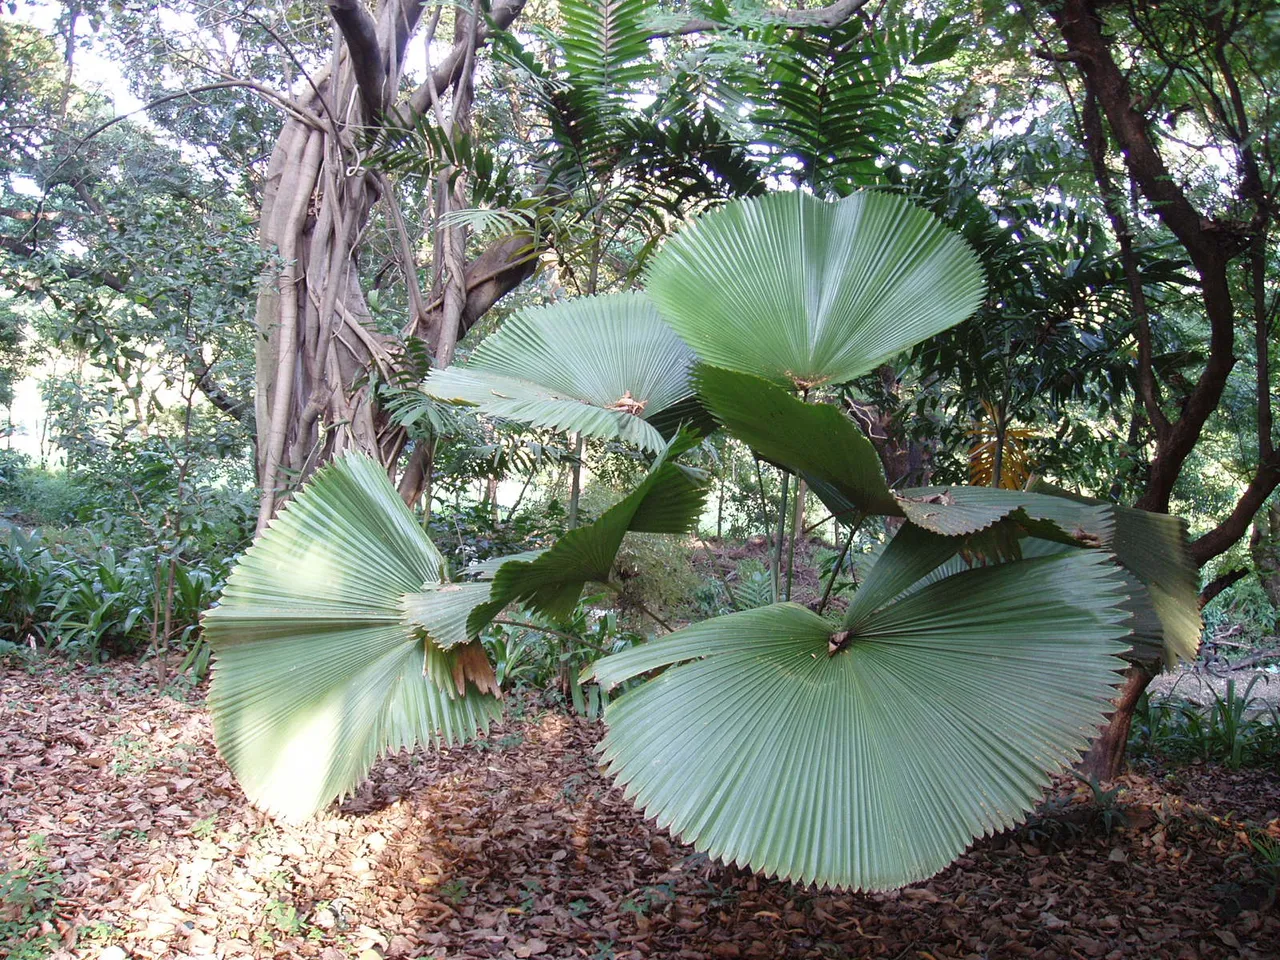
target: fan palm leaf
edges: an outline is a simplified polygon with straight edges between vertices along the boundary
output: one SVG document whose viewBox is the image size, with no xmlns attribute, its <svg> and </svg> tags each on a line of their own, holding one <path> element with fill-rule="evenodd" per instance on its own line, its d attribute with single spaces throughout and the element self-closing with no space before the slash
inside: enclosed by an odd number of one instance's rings
<svg viewBox="0 0 1280 960">
<path fill-rule="evenodd" d="M 1131 648 L 1125 659 L 1152 660 L 1161 656 L 1163 645 L 1163 628 L 1146 587 L 1126 567 L 1124 583 L 1128 599 L 1121 605 L 1130 615 L 1130 631 L 1125 640 Z M 1019 541 L 1016 556 L 976 557 L 970 553 L 958 552 L 911 585 L 902 595 L 918 590 L 933 583 L 977 566 L 1016 560 L 1042 558 L 1060 555 L 1081 548 L 1078 544 L 1068 544 L 1058 540 L 1047 540 L 1028 535 Z M 882 544 L 866 555 L 860 564 L 862 586 L 855 600 L 864 593 L 872 574 L 888 546 Z M 906 526 L 889 544 L 900 542 L 914 527 Z"/>
<path fill-rule="evenodd" d="M 1075 540 L 1095 547 L 1110 544 L 1114 527 L 1114 515 L 1111 505 L 1074 502 L 1040 493 L 985 487 L 956 486 L 904 488 L 897 497 L 900 508 L 912 523 L 946 536 L 967 535 L 981 531 L 1016 513 L 1027 524 L 1042 523 L 1032 531 L 1051 540 L 1065 532 Z"/>
<path fill-rule="evenodd" d="M 697 219 L 669 240 L 653 260 L 646 288 L 666 320 L 705 363 L 758 376 L 804 390 L 820 383 L 849 381 L 918 342 L 967 318 L 980 302 L 984 287 L 982 271 L 971 249 L 929 213 L 894 195 L 862 192 L 831 204 L 797 191 L 735 202 Z"/>
<path fill-rule="evenodd" d="M 1111 510 L 1113 517 L 1111 535 L 1104 543 L 1147 591 L 1147 605 L 1159 628 L 1153 633 L 1162 641 L 1164 662 L 1169 666 L 1194 660 L 1198 652 L 1203 629 L 1199 600 L 1199 575 L 1188 549 L 1187 523 L 1181 518 L 1132 508 L 1108 505 L 1101 501 L 1076 495 L 1040 481 L 1033 485 L 1034 491 L 1080 504 Z"/>
<path fill-rule="evenodd" d="M 803 402 L 781 386 L 757 376 L 699 364 L 693 374 L 700 398 L 723 427 L 766 459 L 806 478 L 819 497 L 839 516 L 855 512 L 908 518 L 912 523 L 945 536 L 972 536 L 1014 516 L 1023 532 L 1097 546 L 1111 541 L 1112 524 L 1110 506 L 1070 502 L 1062 498 L 1029 492 L 965 487 L 912 488 L 896 494 L 887 486 L 876 449 L 856 424 L 831 405 Z"/>
<path fill-rule="evenodd" d="M 521 602 L 548 616 L 563 618 L 571 615 L 584 585 L 590 581 L 607 583 L 624 536 L 629 531 L 647 533 L 685 533 L 699 519 L 709 487 L 706 477 L 673 461 L 699 442 L 696 435 L 682 431 L 664 450 L 642 482 L 629 494 L 591 524 L 567 532 L 557 543 L 532 561 L 515 560 L 501 565 L 494 574 L 490 601 L 473 612 L 468 626 L 474 631 L 509 602 Z"/>
<path fill-rule="evenodd" d="M 565 301 L 516 313 L 478 347 L 468 363 L 432 371 L 422 387 L 428 396 L 477 405 L 483 413 L 537 426 L 607 439 L 619 439 L 656 452 L 664 446 L 663 435 L 646 421 L 689 398 L 693 391 L 688 376 L 693 354 L 663 321 L 650 301 L 636 292 Z"/>
<path fill-rule="evenodd" d="M 485 729 L 498 714 L 495 687 L 474 647 L 450 638 L 447 651 L 404 615 L 405 598 L 442 579 L 443 560 L 376 463 L 361 454 L 350 454 L 321 469 L 235 565 L 219 603 L 202 620 L 216 660 L 208 701 L 219 749 L 250 799 L 261 808 L 293 820 L 308 817 L 355 788 L 380 755 L 418 744 L 458 743 Z"/>
<path fill-rule="evenodd" d="M 762 458 L 804 476 L 820 497 L 839 516 L 856 509 L 866 513 L 899 516 L 903 514 L 887 484 L 879 457 L 870 441 L 857 426 L 832 405 L 803 402 L 777 384 L 757 376 L 700 364 L 695 370 L 695 381 L 700 399 L 727 431 L 753 448 Z"/>
<path fill-rule="evenodd" d="M 699 850 L 752 869 L 802 882 L 869 890 L 892 888 L 930 876 L 945 867 L 977 836 L 1007 828 L 1030 811 L 1054 771 L 1075 760 L 1101 722 L 1113 691 L 1127 627 L 1123 573 L 1100 551 L 1075 550 L 1059 556 L 961 572 L 860 614 L 853 634 L 796 604 L 780 604 L 708 620 L 598 662 L 590 671 L 606 687 L 666 666 L 668 670 L 610 704 L 601 755 L 608 771 L 647 815 Z M 930 541 L 913 568 L 936 568 L 945 549 Z M 895 574 L 882 585 L 882 594 L 894 594 L 903 578 Z"/>
</svg>

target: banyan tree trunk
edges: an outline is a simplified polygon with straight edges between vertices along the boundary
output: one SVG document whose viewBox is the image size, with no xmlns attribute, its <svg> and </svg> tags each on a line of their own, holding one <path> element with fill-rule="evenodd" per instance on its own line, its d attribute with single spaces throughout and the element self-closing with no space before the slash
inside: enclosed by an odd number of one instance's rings
<svg viewBox="0 0 1280 960">
<path fill-rule="evenodd" d="M 406 457 L 407 435 L 381 411 L 370 385 L 372 372 L 391 377 L 401 362 L 405 337 L 425 339 L 438 365 L 448 365 L 457 339 L 503 295 L 532 273 L 535 262 L 528 236 L 505 237 L 474 258 L 467 258 L 464 228 L 436 232 L 443 266 L 427 297 L 420 291 L 413 244 L 406 233 L 391 184 L 363 164 L 356 145 L 383 125 L 411 125 L 429 111 L 452 130 L 467 131 L 477 50 L 493 29 L 506 28 L 519 13 L 524 0 L 499 0 L 479 20 L 458 9 L 452 49 L 419 88 L 397 97 L 404 51 L 425 10 L 434 10 L 428 31 L 433 35 L 442 9 L 417 0 L 382 0 L 371 15 L 360 0 L 328 0 L 339 30 L 329 68 L 313 73 L 288 114 L 269 164 L 260 221 L 260 243 L 275 256 L 257 300 L 257 381 L 258 477 L 262 492 L 258 526 L 264 528 L 288 491 L 321 464 L 346 449 L 360 449 L 382 463 L 408 503 L 417 500 L 430 479 L 430 448 L 426 443 Z M 372 324 L 359 270 L 360 240 L 379 202 L 399 237 L 398 247 L 410 308 L 399 336 L 381 335 Z M 466 197 L 441 193 L 436 199 L 436 218 Z"/>
<path fill-rule="evenodd" d="M 403 431 L 391 429 L 370 395 L 367 373 L 376 365 L 393 366 L 395 345 L 373 329 L 359 279 L 354 247 L 358 232 L 366 225 L 377 195 L 366 171 L 346 172 L 332 133 L 290 118 L 281 133 L 270 164 L 260 224 L 262 245 L 277 252 L 272 274 L 259 293 L 257 312 L 258 331 L 256 412 L 259 433 L 258 473 L 263 489 L 259 526 L 272 517 L 283 489 L 347 447 L 363 450 L 389 466 L 395 463 L 404 444 Z M 344 84 L 320 80 L 320 95 L 341 91 Z M 324 115 L 319 95 L 305 104 L 313 114 Z"/>
</svg>

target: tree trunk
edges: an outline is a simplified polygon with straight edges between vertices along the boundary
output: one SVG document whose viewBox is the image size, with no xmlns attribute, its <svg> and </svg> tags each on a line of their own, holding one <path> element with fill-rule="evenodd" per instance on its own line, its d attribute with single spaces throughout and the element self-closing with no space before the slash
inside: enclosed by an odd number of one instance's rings
<svg viewBox="0 0 1280 960">
<path fill-rule="evenodd" d="M 1082 774 L 1101 781 L 1113 779 L 1124 772 L 1126 749 L 1134 713 L 1141 697 L 1156 674 L 1145 665 L 1130 664 L 1125 673 L 1125 681 L 1115 702 L 1115 710 L 1082 760 L 1079 769 Z"/>
<path fill-rule="evenodd" d="M 375 186 L 362 170 L 348 176 L 332 134 L 290 118 L 283 129 L 270 164 L 260 224 L 262 246 L 278 251 L 275 272 L 259 293 L 256 412 L 258 431 L 258 472 L 263 491 L 259 528 L 272 518 L 281 495 L 292 480 L 301 480 L 320 462 L 347 448 L 360 449 L 386 463 L 392 462 L 404 440 L 381 432 L 368 386 L 358 380 L 378 362 L 390 369 L 392 345 L 368 325 L 369 313 L 357 277 L 353 246 L 356 232 L 365 225 L 376 197 Z M 327 110 L 320 99 L 333 100 L 351 85 L 321 77 L 307 107 L 318 114 Z"/>
<path fill-rule="evenodd" d="M 1260 515 L 1255 519 L 1255 530 L 1256 538 L 1251 545 L 1251 551 L 1260 584 L 1280 617 L 1280 505 L 1272 504 Z M 1270 625 L 1273 631 L 1280 626 L 1280 620 Z"/>
<path fill-rule="evenodd" d="M 399 463 L 410 442 L 404 430 L 391 422 L 371 391 L 371 372 L 390 378 L 400 369 L 404 337 L 425 339 L 443 366 L 452 358 L 454 342 L 500 298 L 533 273 L 529 237 L 504 237 L 474 260 L 465 259 L 465 231 L 445 231 L 447 261 L 433 303 L 423 304 L 412 246 L 404 232 L 392 184 L 362 163 L 354 145 L 383 123 L 414 124 L 429 107 L 452 128 L 465 129 L 476 48 L 488 38 L 491 26 L 504 29 L 521 11 L 523 0 L 492 4 L 484 28 L 458 8 L 454 50 L 435 67 L 427 81 L 400 105 L 394 105 L 405 49 L 426 7 L 418 0 L 381 0 L 374 15 L 354 0 L 330 0 L 329 6 L 341 31 L 330 66 L 312 75 L 280 132 L 268 170 L 260 222 L 261 245 L 277 254 L 257 300 L 257 383 L 258 479 L 262 489 L 259 530 L 270 520 L 285 495 L 322 463 L 348 449 L 362 450 L 384 464 L 407 503 L 416 502 L 430 481 L 430 451 L 413 450 L 402 472 Z M 388 205 L 388 219 L 401 235 L 399 255 L 414 315 L 407 318 L 400 338 L 379 333 L 374 326 L 359 278 L 359 242 L 379 201 Z"/>
</svg>

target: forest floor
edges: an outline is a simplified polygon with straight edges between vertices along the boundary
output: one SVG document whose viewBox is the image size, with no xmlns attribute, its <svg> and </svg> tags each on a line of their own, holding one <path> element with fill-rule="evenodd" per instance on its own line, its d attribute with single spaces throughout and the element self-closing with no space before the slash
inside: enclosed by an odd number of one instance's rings
<svg viewBox="0 0 1280 960">
<path fill-rule="evenodd" d="M 125 663 L 88 667 L 54 663 L 37 668 L 0 664 L 0 956 L 43 956 L 33 936 L 55 957 L 260 957 L 634 958 L 878 957 L 941 960 L 948 958 L 1275 958 L 1280 955 L 1280 910 L 1273 901 L 1279 877 L 1249 853 L 1251 838 L 1280 838 L 1280 773 L 1200 766 L 1135 773 L 1116 781 L 1117 797 L 1097 799 L 1091 787 L 1063 778 L 1027 826 L 981 842 L 940 876 L 901 891 L 870 895 L 826 892 L 765 879 L 709 862 L 647 823 L 597 771 L 592 752 L 602 728 L 526 702 L 509 703 L 514 715 L 481 743 L 432 754 L 419 752 L 382 761 L 358 794 L 321 819 L 295 826 L 276 822 L 250 808 L 214 748 L 200 691 L 157 694 L 149 670 Z"/>
</svg>

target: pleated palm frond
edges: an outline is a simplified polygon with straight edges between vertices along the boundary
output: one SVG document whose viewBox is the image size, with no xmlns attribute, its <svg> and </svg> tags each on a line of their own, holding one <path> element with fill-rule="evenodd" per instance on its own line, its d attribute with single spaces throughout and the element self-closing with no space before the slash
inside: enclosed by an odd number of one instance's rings
<svg viewBox="0 0 1280 960">
<path fill-rule="evenodd" d="M 698 444 L 698 435 L 682 431 L 667 446 L 637 488 L 603 514 L 594 523 L 567 532 L 557 543 L 531 562 L 513 561 L 501 565 L 494 576 L 490 603 L 474 611 L 468 627 L 475 629 L 508 603 L 521 602 L 548 616 L 559 618 L 570 616 L 587 581 L 607 583 L 618 551 L 626 532 L 679 534 L 687 532 L 699 519 L 709 487 L 706 477 L 675 462 L 676 458 Z"/>
<path fill-rule="evenodd" d="M 963 538 L 943 536 L 907 522 L 881 549 L 875 560 L 866 571 L 857 591 L 846 609 L 841 629 L 856 631 L 867 618 L 894 601 L 922 585 L 944 577 L 944 572 L 961 573 L 970 566 L 958 553 L 963 545 Z"/>
<path fill-rule="evenodd" d="M 481 581 L 492 580 L 498 569 L 507 562 L 518 561 L 532 561 L 544 553 L 546 549 L 536 549 L 491 558 L 470 564 L 461 572 L 461 576 Z"/>
<path fill-rule="evenodd" d="M 355 789 L 381 754 L 422 744 L 458 743 L 484 730 L 499 713 L 490 671 L 473 644 L 442 648 L 404 615 L 404 598 L 440 581 L 444 562 L 377 463 L 361 454 L 350 454 L 319 470 L 236 564 L 219 602 L 202 621 L 215 657 L 209 701 L 218 748 L 252 802 L 266 810 L 291 819 L 306 818 Z"/>
<path fill-rule="evenodd" d="M 825 504 L 840 516 L 855 509 L 871 514 L 903 515 L 886 481 L 878 454 L 865 434 L 835 407 L 825 404 L 805 403 L 780 386 L 761 377 L 699 364 L 693 374 L 700 399 L 728 432 L 744 442 L 766 460 L 804 476 Z"/>
<path fill-rule="evenodd" d="M 797 388 L 852 379 L 922 340 L 967 318 L 979 304 L 984 288 L 983 272 L 971 248 L 929 213 L 894 195 L 861 192 L 831 204 L 798 191 L 735 202 L 697 219 L 670 239 L 653 259 L 646 287 L 662 314 L 701 359 L 711 365 L 757 375 Z"/>
<path fill-rule="evenodd" d="M 1129 634 L 1124 640 L 1132 647 L 1126 657 L 1148 661 L 1162 656 L 1163 628 L 1152 603 L 1150 593 L 1132 573 L 1124 570 L 1124 588 L 1129 598 L 1121 605 L 1130 615 Z M 963 549 L 917 580 L 899 595 L 904 596 L 951 576 L 979 566 L 1016 560 L 1047 558 L 1081 549 L 1081 545 L 1026 536 L 1019 540 L 1015 556 L 977 557 Z M 899 549 L 910 536 L 933 538 L 938 536 L 908 524 L 888 543 L 872 549 L 858 564 L 864 589 L 889 547 L 896 544 Z M 855 609 L 846 613 L 846 621 L 859 615 Z M 861 592 L 864 602 L 870 594 Z M 935 544 L 932 549 L 937 550 L 942 544 Z"/>
<path fill-rule="evenodd" d="M 986 531 L 1008 517 L 1017 520 L 990 534 L 1032 534 L 1091 545 L 1110 543 L 1112 524 L 1110 507 L 1080 503 L 1035 493 L 976 487 L 938 487 L 910 489 L 896 495 L 886 483 L 878 454 L 870 441 L 854 422 L 830 405 L 804 402 L 782 387 L 760 377 L 701 364 L 695 368 L 694 379 L 701 400 L 724 427 L 767 460 L 805 477 L 821 500 L 839 516 L 856 511 L 869 514 L 906 517 L 914 524 L 946 536 L 971 536 Z"/>
<path fill-rule="evenodd" d="M 449 583 L 431 584 L 419 592 L 406 594 L 400 603 L 406 619 L 422 628 L 440 648 L 446 650 L 467 642 L 475 636 L 475 632 L 468 630 L 468 618 L 473 610 L 490 599 L 491 585 L 488 581 L 466 583 Z"/>
<path fill-rule="evenodd" d="M 1188 551 L 1187 523 L 1183 518 L 1124 507 L 1115 507 L 1115 533 L 1111 548 L 1122 563 L 1148 591 L 1152 608 L 1160 624 L 1165 663 L 1172 668 L 1180 662 L 1192 662 L 1197 657 L 1203 631 L 1203 621 L 1200 613 L 1198 571 Z"/>
<path fill-rule="evenodd" d="M 1090 504 L 1034 492 L 1006 490 L 991 487 L 941 486 L 903 489 L 897 497 L 898 504 L 909 521 L 934 532 L 948 536 L 970 535 L 986 529 L 1006 518 L 1017 515 L 1029 533 L 1055 540 L 1064 534 L 1076 542 L 1091 546 L 1108 546 L 1111 542 L 1114 530 L 1114 511 L 1109 504 Z"/>
<path fill-rule="evenodd" d="M 1101 550 L 1072 550 L 1060 556 L 1014 562 L 955 574 L 859 615 L 852 633 L 796 604 L 780 604 L 708 620 L 599 661 L 590 671 L 605 687 L 668 666 L 664 673 L 620 697 L 607 710 L 602 760 L 636 805 L 675 835 L 717 858 L 799 882 L 866 890 L 889 889 L 929 877 L 949 864 L 974 838 L 1007 828 L 1027 815 L 1056 771 L 1076 760 L 1102 721 L 1114 688 L 1128 624 L 1123 573 Z M 913 569 L 936 569 L 947 549 L 921 530 L 923 557 L 906 557 Z M 893 594 L 903 578 L 894 572 L 878 589 Z"/>
<path fill-rule="evenodd" d="M 688 375 L 693 355 L 642 294 L 624 293 L 565 301 L 516 313 L 478 347 L 468 363 L 432 371 L 422 386 L 426 394 L 440 399 L 477 405 L 483 413 L 551 429 L 607 439 L 619 439 L 656 452 L 665 444 L 660 432 L 646 421 L 688 399 L 693 392 Z"/>
<path fill-rule="evenodd" d="M 1113 533 L 1103 543 L 1147 590 L 1146 607 L 1160 627 L 1153 634 L 1161 640 L 1164 660 L 1169 667 L 1194 660 L 1198 653 L 1203 627 L 1200 611 L 1198 571 L 1189 553 L 1186 521 L 1181 518 L 1132 508 L 1109 505 L 1102 501 L 1073 494 L 1040 480 L 1031 487 L 1034 491 L 1076 503 L 1111 510 Z M 1153 631 L 1137 632 L 1150 640 Z"/>
</svg>

